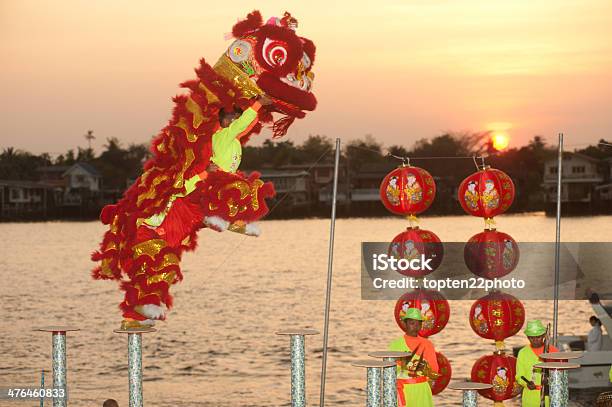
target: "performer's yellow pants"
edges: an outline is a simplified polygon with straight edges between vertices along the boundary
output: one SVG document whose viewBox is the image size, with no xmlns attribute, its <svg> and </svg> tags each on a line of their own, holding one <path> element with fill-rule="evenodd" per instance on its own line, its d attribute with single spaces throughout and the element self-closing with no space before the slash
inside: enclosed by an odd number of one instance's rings
<svg viewBox="0 0 612 407">
<path fill-rule="evenodd" d="M 521 407 L 540 407 L 540 390 L 530 390 L 524 387 L 522 394 L 522 402 Z M 545 402 L 546 400 L 546 406 L 548 407 L 550 402 L 549 397 L 546 397 Z"/>
<path fill-rule="evenodd" d="M 405 406 L 408 407 L 434 407 L 433 400 L 430 384 L 426 382 L 421 383 L 411 384 L 405 384 L 403 387 L 403 392 L 406 403 Z"/>
</svg>

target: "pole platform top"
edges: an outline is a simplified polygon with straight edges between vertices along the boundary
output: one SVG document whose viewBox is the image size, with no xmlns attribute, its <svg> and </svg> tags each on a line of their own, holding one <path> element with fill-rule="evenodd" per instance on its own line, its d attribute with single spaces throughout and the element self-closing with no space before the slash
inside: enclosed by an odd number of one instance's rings
<svg viewBox="0 0 612 407">
<path fill-rule="evenodd" d="M 392 367 L 396 366 L 396 362 L 394 361 L 384 361 L 378 360 L 368 359 L 366 360 L 360 360 L 352 362 L 351 365 L 356 367 L 375 368 L 381 368 Z"/>
<path fill-rule="evenodd" d="M 568 352 L 561 352 L 543 353 L 539 356 L 544 359 L 557 360 L 563 360 L 576 359 L 581 358 L 584 354 L 584 352 L 580 351 L 572 351 Z"/>
<path fill-rule="evenodd" d="M 557 370 L 576 369 L 581 367 L 578 363 L 556 362 L 544 362 L 546 363 L 541 363 L 534 365 L 535 368 L 539 368 L 553 370 Z"/>
<path fill-rule="evenodd" d="M 375 352 L 372 352 L 367 355 L 374 358 L 392 358 L 397 359 L 407 357 L 409 357 L 413 354 L 410 352 L 388 351 L 379 351 Z"/>
<path fill-rule="evenodd" d="M 485 383 L 473 382 L 463 381 L 465 382 L 458 382 L 449 384 L 448 388 L 454 390 L 460 390 L 464 391 L 469 390 L 486 390 L 492 388 L 492 384 Z"/>
<path fill-rule="evenodd" d="M 319 331 L 312 329 L 302 329 L 298 328 L 296 329 L 287 329 L 275 332 L 276 335 L 316 335 L 320 333 Z"/>
<path fill-rule="evenodd" d="M 154 328 L 139 328 L 137 329 L 117 329 L 113 330 L 114 333 L 127 334 L 135 334 L 150 333 L 155 332 L 158 330 Z"/>
<path fill-rule="evenodd" d="M 34 328 L 33 331 L 47 332 L 58 333 L 62 333 L 74 331 L 78 331 L 81 329 L 79 328 L 67 326 L 48 326 L 46 327 Z"/>
</svg>

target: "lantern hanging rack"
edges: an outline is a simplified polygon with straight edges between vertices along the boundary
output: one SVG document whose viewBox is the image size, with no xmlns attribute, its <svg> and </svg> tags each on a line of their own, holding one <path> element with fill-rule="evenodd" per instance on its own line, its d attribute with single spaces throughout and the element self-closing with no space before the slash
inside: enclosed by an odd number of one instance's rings
<svg viewBox="0 0 612 407">
<path fill-rule="evenodd" d="M 474 156 L 472 157 L 477 170 L 478 171 L 487 169 L 487 165 L 485 163 L 485 157 L 483 156 Z M 481 160 L 481 164 L 479 165 L 477 161 L 477 159 L 479 159 Z"/>
<path fill-rule="evenodd" d="M 410 160 L 432 160 L 441 159 L 445 160 L 452 159 L 468 159 L 476 161 L 477 160 L 482 160 L 482 166 L 484 166 L 484 162 L 485 156 L 419 156 L 415 157 L 399 156 L 389 153 L 385 156 L 392 158 L 398 159 L 404 162 L 410 162 Z M 352 147 L 357 148 L 372 152 L 378 152 L 375 150 L 362 148 L 360 147 Z"/>
</svg>

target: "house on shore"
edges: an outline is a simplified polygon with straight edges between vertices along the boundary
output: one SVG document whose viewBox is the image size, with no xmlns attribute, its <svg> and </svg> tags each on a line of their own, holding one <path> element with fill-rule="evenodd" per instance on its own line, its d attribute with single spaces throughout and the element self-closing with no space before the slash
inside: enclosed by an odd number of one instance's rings
<svg viewBox="0 0 612 407">
<path fill-rule="evenodd" d="M 607 160 L 600 160 L 578 153 L 568 152 L 563 154 L 562 182 L 561 195 L 562 210 L 567 213 L 575 214 L 595 212 L 601 204 L 600 199 L 605 188 L 604 183 L 610 179 Z M 556 211 L 557 193 L 558 165 L 557 158 L 545 161 L 543 181 L 543 186 L 545 197 L 545 206 L 547 214 Z M 607 196 L 605 191 L 603 196 Z"/>
<path fill-rule="evenodd" d="M 39 177 L 39 181 L 11 180 L 0 180 L 0 220 L 40 219 L 72 217 L 97 217 L 101 208 L 102 186 L 102 178 L 99 172 L 90 163 L 78 162 L 71 166 L 53 166 L 41 167 L 37 170 Z"/>
<path fill-rule="evenodd" d="M 603 161 L 605 161 L 607 168 L 607 178 L 603 184 L 595 187 L 596 196 L 597 200 L 597 210 L 602 213 L 612 213 L 612 157 L 609 157 Z"/>
<path fill-rule="evenodd" d="M 0 180 L 0 220 L 5 221 L 35 219 L 46 218 L 50 209 L 52 209 L 53 189 L 50 185 L 41 182 L 13 180 Z"/>
</svg>

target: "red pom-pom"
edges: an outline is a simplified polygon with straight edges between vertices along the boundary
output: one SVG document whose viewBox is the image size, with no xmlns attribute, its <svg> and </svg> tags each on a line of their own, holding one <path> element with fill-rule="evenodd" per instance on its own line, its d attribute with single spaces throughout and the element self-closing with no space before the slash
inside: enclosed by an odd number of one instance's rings
<svg viewBox="0 0 612 407">
<path fill-rule="evenodd" d="M 310 40 L 306 38 L 302 37 L 300 37 L 302 41 L 303 45 L 303 49 L 306 54 L 307 54 L 311 61 L 311 63 L 310 67 L 312 67 L 314 64 L 316 52 L 316 48 L 313 42 Z"/>
<path fill-rule="evenodd" d="M 104 206 L 100 214 L 100 219 L 102 223 L 106 225 L 111 224 L 116 214 L 117 209 L 117 205 L 113 204 L 112 205 L 108 205 Z"/>
<path fill-rule="evenodd" d="M 239 38 L 248 33 L 255 30 L 263 25 L 263 20 L 259 10 L 255 10 L 248 14 L 245 20 L 240 21 L 233 26 L 232 30 L 232 34 L 235 38 Z"/>
</svg>

